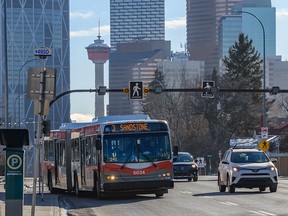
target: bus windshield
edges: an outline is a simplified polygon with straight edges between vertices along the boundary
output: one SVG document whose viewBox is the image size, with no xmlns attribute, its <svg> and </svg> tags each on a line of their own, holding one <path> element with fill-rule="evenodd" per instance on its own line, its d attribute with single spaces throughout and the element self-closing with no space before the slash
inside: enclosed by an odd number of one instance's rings
<svg viewBox="0 0 288 216">
<path fill-rule="evenodd" d="M 126 163 L 149 162 L 167 160 L 171 160 L 171 150 L 169 138 L 169 134 L 166 132 L 157 133 L 153 133 L 131 134 L 118 134 L 104 135 L 103 140 L 103 154 L 104 162 L 109 163 Z"/>
</svg>

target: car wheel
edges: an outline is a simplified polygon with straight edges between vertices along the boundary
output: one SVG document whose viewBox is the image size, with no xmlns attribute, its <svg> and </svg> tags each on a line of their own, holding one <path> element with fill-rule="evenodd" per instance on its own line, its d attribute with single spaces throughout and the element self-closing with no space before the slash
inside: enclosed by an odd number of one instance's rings
<svg viewBox="0 0 288 216">
<path fill-rule="evenodd" d="M 155 194 L 157 198 L 161 197 L 165 194 L 163 193 L 157 193 Z"/>
<path fill-rule="evenodd" d="M 277 190 L 277 186 L 271 186 L 270 188 L 270 192 L 276 192 Z"/>
<path fill-rule="evenodd" d="M 220 176 L 218 174 L 218 182 L 219 192 L 225 192 L 226 190 L 226 186 L 221 184 Z"/>
<path fill-rule="evenodd" d="M 228 175 L 227 178 L 227 182 L 228 192 L 230 193 L 234 193 L 235 191 L 235 187 L 231 185 L 230 181 L 230 177 Z"/>
<path fill-rule="evenodd" d="M 266 190 L 266 187 L 259 187 L 259 191 L 261 191 L 261 192 Z"/>
<path fill-rule="evenodd" d="M 192 180 L 192 178 L 188 178 L 188 181 L 191 182 Z"/>
<path fill-rule="evenodd" d="M 194 176 L 193 179 L 194 182 L 198 181 L 198 176 Z"/>
</svg>

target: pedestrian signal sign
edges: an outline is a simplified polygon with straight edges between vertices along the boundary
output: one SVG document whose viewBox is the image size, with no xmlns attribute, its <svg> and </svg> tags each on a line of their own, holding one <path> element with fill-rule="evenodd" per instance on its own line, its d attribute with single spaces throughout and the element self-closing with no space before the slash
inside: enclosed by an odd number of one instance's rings
<svg viewBox="0 0 288 216">
<path fill-rule="evenodd" d="M 129 99 L 134 100 L 141 100 L 143 99 L 144 91 L 143 82 L 141 81 L 130 81 L 129 84 Z"/>
<path fill-rule="evenodd" d="M 212 89 L 214 86 L 214 81 L 203 81 L 202 84 L 202 90 L 203 88 L 202 97 L 204 97 L 213 98 L 214 96 L 212 90 Z"/>
</svg>

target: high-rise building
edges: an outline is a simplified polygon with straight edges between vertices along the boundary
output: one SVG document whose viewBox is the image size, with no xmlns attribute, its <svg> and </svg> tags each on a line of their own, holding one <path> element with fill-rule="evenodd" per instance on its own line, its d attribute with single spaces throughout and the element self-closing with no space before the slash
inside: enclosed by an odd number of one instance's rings
<svg viewBox="0 0 288 216">
<path fill-rule="evenodd" d="M 1 106 L 0 113 L 0 118 L 3 118 L 5 111 L 3 106 L 5 92 L 3 87 L 6 82 L 4 75 L 5 71 L 4 63 L 7 55 L 8 90 L 8 107 L 9 127 L 14 128 L 28 128 L 31 133 L 32 141 L 34 140 L 34 132 L 36 125 L 33 101 L 27 97 L 27 82 L 28 68 L 33 67 L 40 67 L 41 65 L 39 58 L 34 56 L 34 49 L 41 47 L 49 47 L 52 51 L 52 56 L 48 57 L 46 63 L 46 68 L 52 68 L 57 70 L 56 83 L 56 95 L 70 89 L 70 57 L 69 34 L 69 0 L 60 0 L 38 1 L 39 0 L 24 1 L 20 0 L 6 1 L 7 6 L 6 11 L 7 51 L 6 55 L 3 48 L 5 43 L 4 39 L 5 25 L 4 21 L 5 9 L 1 0 L 1 12 L 0 19 L 1 41 L 0 45 L 1 49 L 0 56 L 1 63 L 0 72 L 0 81 L 2 88 L 0 88 L 0 102 Z M 47 118 L 51 120 L 51 128 L 57 128 L 61 123 L 70 121 L 70 96 L 65 96 L 56 101 L 50 108 Z"/>
<path fill-rule="evenodd" d="M 110 0 L 110 36 L 111 50 L 114 51 L 116 50 L 116 44 L 118 43 L 141 40 L 147 41 L 152 40 L 165 40 L 165 0 Z"/>
<path fill-rule="evenodd" d="M 263 7 L 260 3 L 254 7 L 247 7 L 243 5 L 242 10 L 250 13 L 255 15 L 261 22 L 263 26 L 265 34 L 265 54 L 266 58 L 269 57 L 276 57 L 276 8 L 272 7 Z M 264 35 L 263 34 L 263 30 L 259 21 L 254 17 L 246 13 L 242 13 L 242 32 L 246 35 L 253 40 L 253 45 L 260 54 L 261 58 L 263 58 L 263 39 Z"/>
<path fill-rule="evenodd" d="M 110 33 L 111 53 L 109 61 L 109 88 L 114 89 L 120 89 L 128 86 L 129 81 L 143 81 L 145 87 L 154 77 L 154 72 L 159 62 L 170 57 L 170 42 L 165 41 L 165 0 L 110 0 Z M 122 93 L 109 94 L 109 115 L 132 114 L 141 113 L 140 101 L 129 101 L 128 96 Z"/>
<path fill-rule="evenodd" d="M 271 7 L 271 0 L 264 0 L 260 1 L 256 0 L 244 0 L 240 3 L 234 5 L 235 15 L 228 15 L 224 16 L 220 19 L 219 32 L 219 61 L 220 63 L 219 70 L 223 73 L 225 70 L 222 65 L 222 60 L 224 56 L 228 56 L 229 47 L 233 46 L 238 39 L 240 33 L 242 32 L 247 35 L 249 39 L 252 39 L 255 50 L 259 53 L 261 58 L 263 58 L 264 50 L 264 44 L 265 46 L 265 57 L 267 58 L 272 57 L 273 59 L 276 55 L 276 21 L 275 17 L 276 13 L 275 8 Z M 237 11 L 242 11 L 242 13 L 237 13 Z M 265 44 L 264 41 L 264 33 L 265 35 Z"/>
<path fill-rule="evenodd" d="M 171 46 L 170 41 L 161 41 L 141 41 L 126 43 L 121 43 L 117 44 L 116 52 L 111 53 L 109 60 L 109 88 L 114 89 L 122 89 L 129 86 L 129 81 L 142 81 L 144 86 L 148 86 L 149 82 L 153 80 L 155 70 L 163 59 L 169 59 L 170 55 Z M 129 100 L 128 95 L 121 93 L 114 93 L 109 95 L 109 115 L 114 115 L 137 114 L 141 113 L 141 105 L 139 100 Z"/>
<path fill-rule="evenodd" d="M 211 75 L 214 68 L 218 69 L 218 35 L 219 21 L 222 16 L 232 13 L 232 8 L 235 4 L 242 0 L 211 0 L 207 1 L 199 0 L 187 0 L 187 6 L 186 10 L 187 16 L 187 47 L 189 54 L 189 60 L 205 61 L 205 78 L 209 79 Z"/>
</svg>

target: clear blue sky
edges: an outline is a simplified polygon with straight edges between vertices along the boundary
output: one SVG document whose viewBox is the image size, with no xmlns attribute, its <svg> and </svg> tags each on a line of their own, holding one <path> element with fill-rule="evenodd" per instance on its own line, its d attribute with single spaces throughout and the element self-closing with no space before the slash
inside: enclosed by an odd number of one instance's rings
<svg viewBox="0 0 288 216">
<path fill-rule="evenodd" d="M 105 43 L 110 44 L 109 27 L 110 22 L 109 7 L 109 0 L 72 0 L 70 3 L 70 53 L 71 89 L 94 89 L 95 87 L 94 64 L 88 59 L 85 47 L 92 43 L 97 38 L 98 32 L 98 23 L 100 19 L 100 33 Z M 180 44 L 185 44 L 186 40 L 186 0 L 165 0 L 166 7 L 165 12 L 165 24 L 166 30 L 165 35 L 165 39 L 171 41 L 172 50 L 177 51 L 182 51 L 183 49 Z M 276 51 L 277 55 L 282 55 L 282 60 L 288 60 L 288 45 L 287 41 L 288 25 L 288 0 L 272 0 L 272 6 L 276 8 Z M 88 119 L 82 119 L 85 120 L 90 120 L 94 115 L 94 93 L 73 93 L 71 96 L 71 114 L 73 120 L 81 121 L 81 118 L 88 116 Z M 108 61 L 105 66 L 105 73 L 108 73 Z M 108 86 L 108 80 L 104 80 L 104 85 Z M 107 101 L 107 96 L 104 97 Z"/>
</svg>

